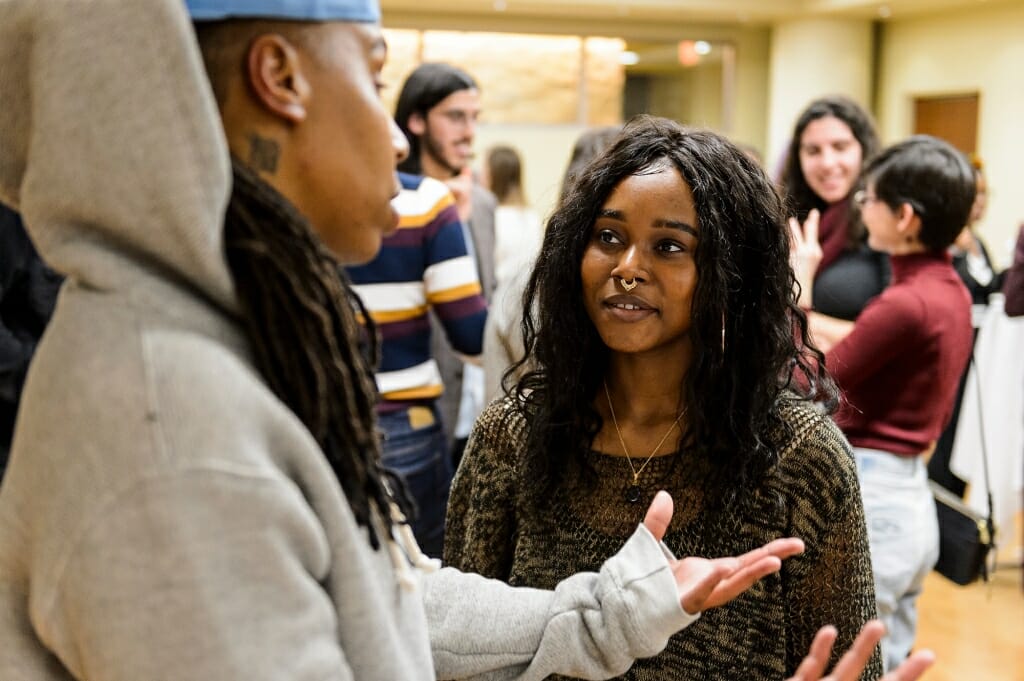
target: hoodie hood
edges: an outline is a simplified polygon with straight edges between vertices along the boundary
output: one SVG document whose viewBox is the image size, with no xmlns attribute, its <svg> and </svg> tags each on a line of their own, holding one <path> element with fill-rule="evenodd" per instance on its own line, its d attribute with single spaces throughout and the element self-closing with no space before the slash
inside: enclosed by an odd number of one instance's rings
<svg viewBox="0 0 1024 681">
<path fill-rule="evenodd" d="M 230 311 L 235 308 L 233 287 L 222 249 L 222 220 L 230 189 L 230 161 L 218 112 L 182 0 L 141 0 L 137 2 L 62 0 L 0 0 L 0 179 L 0 200 L 19 210 L 40 254 L 54 268 L 85 286 L 102 290 L 129 287 L 142 270 L 191 288 Z"/>
</svg>

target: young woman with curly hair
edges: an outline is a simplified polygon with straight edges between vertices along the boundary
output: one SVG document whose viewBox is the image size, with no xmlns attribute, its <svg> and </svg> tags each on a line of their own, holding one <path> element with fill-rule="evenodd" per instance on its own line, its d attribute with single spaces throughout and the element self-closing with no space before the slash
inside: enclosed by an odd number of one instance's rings
<svg viewBox="0 0 1024 681">
<path fill-rule="evenodd" d="M 783 678 L 794 674 L 820 626 L 835 623 L 843 649 L 874 612 L 872 576 L 855 465 L 849 447 L 827 413 L 835 402 L 835 389 L 807 336 L 805 315 L 797 308 L 783 205 L 767 176 L 742 151 L 715 133 L 687 129 L 665 119 L 642 117 L 629 124 L 611 148 L 582 171 L 549 221 L 542 250 L 523 299 L 526 375 L 479 418 L 451 492 L 445 553 L 447 563 L 519 585 L 548 588 L 575 571 L 600 565 L 631 531 L 658 490 L 670 491 L 677 509 L 663 541 L 674 554 L 728 556 L 785 535 L 803 537 L 808 549 L 755 589 L 719 609 L 709 611 L 654 658 L 638 661 L 624 677 L 629 680 Z M 880 675 L 878 653 L 868 663 L 868 678 Z"/>
</svg>

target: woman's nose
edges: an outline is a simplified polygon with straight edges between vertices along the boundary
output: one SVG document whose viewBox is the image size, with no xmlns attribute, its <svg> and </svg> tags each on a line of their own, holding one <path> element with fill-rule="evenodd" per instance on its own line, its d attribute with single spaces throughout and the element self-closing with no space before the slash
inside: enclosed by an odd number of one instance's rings
<svg viewBox="0 0 1024 681">
<path fill-rule="evenodd" d="M 635 244 L 625 249 L 622 253 L 612 274 L 624 276 L 627 278 L 631 278 L 641 271 L 643 266 L 641 251 Z"/>
<path fill-rule="evenodd" d="M 821 155 L 821 164 L 826 167 L 830 167 L 834 165 L 837 161 L 837 155 L 833 150 L 829 149 L 825 149 Z"/>
</svg>

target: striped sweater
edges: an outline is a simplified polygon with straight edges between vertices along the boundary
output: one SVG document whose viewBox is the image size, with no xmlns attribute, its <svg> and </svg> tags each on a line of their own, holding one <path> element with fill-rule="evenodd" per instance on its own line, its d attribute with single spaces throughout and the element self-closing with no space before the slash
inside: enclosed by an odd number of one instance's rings
<svg viewBox="0 0 1024 681">
<path fill-rule="evenodd" d="M 451 346 L 462 355 L 475 356 L 480 355 L 487 310 L 473 259 L 468 253 L 463 230 L 452 195 L 444 184 L 434 179 L 399 173 L 403 189 L 393 203 L 401 217 L 398 230 L 384 239 L 381 251 L 373 261 L 365 265 L 347 269 L 356 290 L 379 329 L 382 340 L 382 360 L 376 378 L 384 412 L 411 403 L 435 399 L 443 392 L 443 386 L 437 364 L 431 355 L 429 312 L 433 311 L 441 322 Z"/>
</svg>

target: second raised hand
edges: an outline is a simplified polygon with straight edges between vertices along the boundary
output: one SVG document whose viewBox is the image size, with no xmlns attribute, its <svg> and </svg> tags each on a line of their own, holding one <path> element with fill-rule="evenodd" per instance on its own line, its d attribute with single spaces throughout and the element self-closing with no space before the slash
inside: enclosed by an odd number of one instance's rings
<svg viewBox="0 0 1024 681">
<path fill-rule="evenodd" d="M 837 634 L 835 627 L 827 626 L 819 630 L 813 641 L 809 652 L 793 676 L 787 681 L 857 681 L 885 631 L 884 625 L 878 620 L 871 620 L 865 624 L 849 649 L 845 652 L 829 675 L 823 677 Z M 882 677 L 879 681 L 915 681 L 933 664 L 935 657 L 931 651 L 923 650 L 914 653 L 895 668 Z"/>
<path fill-rule="evenodd" d="M 789 223 L 791 238 L 790 262 L 800 288 L 799 306 L 810 310 L 814 277 L 822 258 L 822 250 L 818 239 L 820 215 L 817 209 L 812 209 L 802 226 L 795 217 L 789 218 Z"/>
</svg>

